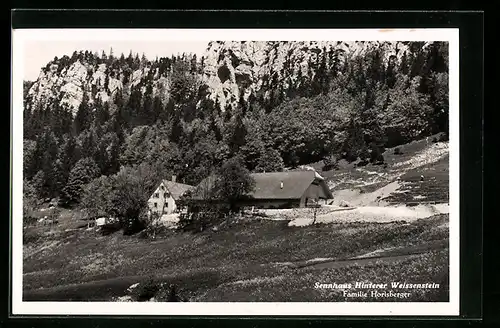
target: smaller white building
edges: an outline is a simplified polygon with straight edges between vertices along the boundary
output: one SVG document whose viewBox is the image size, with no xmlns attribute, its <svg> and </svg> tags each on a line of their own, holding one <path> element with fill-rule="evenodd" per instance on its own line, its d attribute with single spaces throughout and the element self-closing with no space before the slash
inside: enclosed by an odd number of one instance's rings
<svg viewBox="0 0 500 328">
<path fill-rule="evenodd" d="M 171 180 L 163 180 L 158 187 L 151 196 L 148 201 L 149 213 L 157 213 L 160 217 L 164 215 L 168 215 L 176 212 L 177 209 L 176 202 L 185 192 L 189 190 L 194 187 L 189 185 L 176 182 L 176 178 L 174 175 Z"/>
<path fill-rule="evenodd" d="M 95 225 L 98 227 L 103 226 L 109 224 L 113 224 L 111 223 L 117 222 L 117 219 L 112 217 L 100 217 L 95 220 Z"/>
</svg>

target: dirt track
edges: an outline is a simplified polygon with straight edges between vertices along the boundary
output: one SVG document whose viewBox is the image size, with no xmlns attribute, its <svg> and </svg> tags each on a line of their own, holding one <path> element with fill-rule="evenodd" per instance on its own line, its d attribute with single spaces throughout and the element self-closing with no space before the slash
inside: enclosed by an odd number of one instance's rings
<svg viewBox="0 0 500 328">
<path fill-rule="evenodd" d="M 437 204 L 435 205 L 420 205 L 412 207 L 408 207 L 404 205 L 398 206 L 364 206 L 353 208 L 349 208 L 342 210 L 331 210 L 330 212 L 322 214 L 317 214 L 316 223 L 328 223 L 365 222 L 384 223 L 398 221 L 403 221 L 408 222 L 429 217 L 434 215 L 448 213 L 448 204 Z M 314 220 L 312 214 L 304 211 L 302 217 L 298 217 L 292 220 L 289 224 L 291 226 L 304 226 L 312 224 Z"/>
<path fill-rule="evenodd" d="M 316 261 L 308 261 L 296 263 L 293 264 L 295 268 L 312 267 L 317 269 L 332 268 L 339 268 L 351 265 L 368 265 L 377 262 L 392 262 L 412 257 L 435 250 L 445 249 L 448 245 L 448 240 L 440 240 L 435 242 L 423 245 L 398 249 L 382 250 L 376 253 L 372 252 L 373 255 L 368 254 L 348 259 L 323 259 Z"/>
</svg>

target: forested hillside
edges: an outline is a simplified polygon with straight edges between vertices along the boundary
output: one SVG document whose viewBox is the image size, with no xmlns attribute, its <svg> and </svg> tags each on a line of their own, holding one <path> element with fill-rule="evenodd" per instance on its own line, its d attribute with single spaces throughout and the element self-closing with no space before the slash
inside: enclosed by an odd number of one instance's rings
<svg viewBox="0 0 500 328">
<path fill-rule="evenodd" d="M 441 42 L 354 43 L 330 42 L 311 45 L 297 42 L 215 42 L 208 45 L 206 55 L 200 58 L 189 54 L 151 60 L 135 55 L 94 54 L 84 50 L 51 61 L 43 68 L 37 81 L 25 82 L 24 135 L 24 175 L 25 197 L 35 199 L 59 197 L 64 205 L 79 204 L 83 193 L 108 188 L 111 193 L 133 186 L 137 191 L 148 190 L 162 178 L 175 174 L 178 180 L 190 184 L 196 184 L 231 157 L 240 156 L 251 171 L 281 170 L 321 160 L 331 163 L 341 159 L 383 163 L 382 149 L 448 130 L 448 45 Z"/>
</svg>

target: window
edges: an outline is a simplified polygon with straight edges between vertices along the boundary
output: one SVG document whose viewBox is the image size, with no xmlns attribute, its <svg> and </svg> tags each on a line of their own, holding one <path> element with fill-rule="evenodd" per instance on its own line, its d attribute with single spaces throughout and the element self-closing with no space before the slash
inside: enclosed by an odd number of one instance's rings
<svg viewBox="0 0 500 328">
<path fill-rule="evenodd" d="M 159 196 L 159 193 L 155 193 L 154 196 L 156 198 L 160 197 Z"/>
<path fill-rule="evenodd" d="M 167 208 L 168 208 L 168 202 L 165 202 L 164 207 Z"/>
<path fill-rule="evenodd" d="M 164 198 L 168 198 L 169 196 L 169 194 L 168 193 L 164 193 Z"/>
<path fill-rule="evenodd" d="M 155 201 L 153 204 L 156 209 L 157 207 L 157 203 Z"/>
<path fill-rule="evenodd" d="M 160 187 L 162 189 L 160 190 L 164 190 L 164 186 L 163 185 Z"/>
</svg>

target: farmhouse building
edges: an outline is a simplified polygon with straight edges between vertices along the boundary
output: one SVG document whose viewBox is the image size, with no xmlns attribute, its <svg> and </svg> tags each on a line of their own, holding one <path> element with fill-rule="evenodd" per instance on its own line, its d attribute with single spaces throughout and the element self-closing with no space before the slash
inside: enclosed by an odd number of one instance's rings
<svg viewBox="0 0 500 328">
<path fill-rule="evenodd" d="M 305 207 L 309 204 L 314 203 L 325 203 L 328 199 L 332 199 L 333 195 L 326 184 L 325 180 L 317 172 L 310 170 L 304 171 L 273 172 L 265 173 L 254 173 L 250 175 L 255 181 L 254 189 L 239 201 L 239 206 L 262 208 L 286 208 Z M 202 181 L 197 187 L 193 197 L 199 201 L 209 201 L 206 196 L 209 194 L 208 191 L 214 182 L 214 177 L 211 176 Z"/>
<path fill-rule="evenodd" d="M 156 190 L 152 194 L 148 201 L 149 213 L 156 213 L 160 216 L 167 214 L 173 214 L 177 209 L 176 202 L 185 192 L 189 190 L 194 187 L 189 185 L 176 182 L 176 178 L 177 177 L 173 176 L 171 181 L 167 180 L 162 180 L 160 184 Z"/>
</svg>

